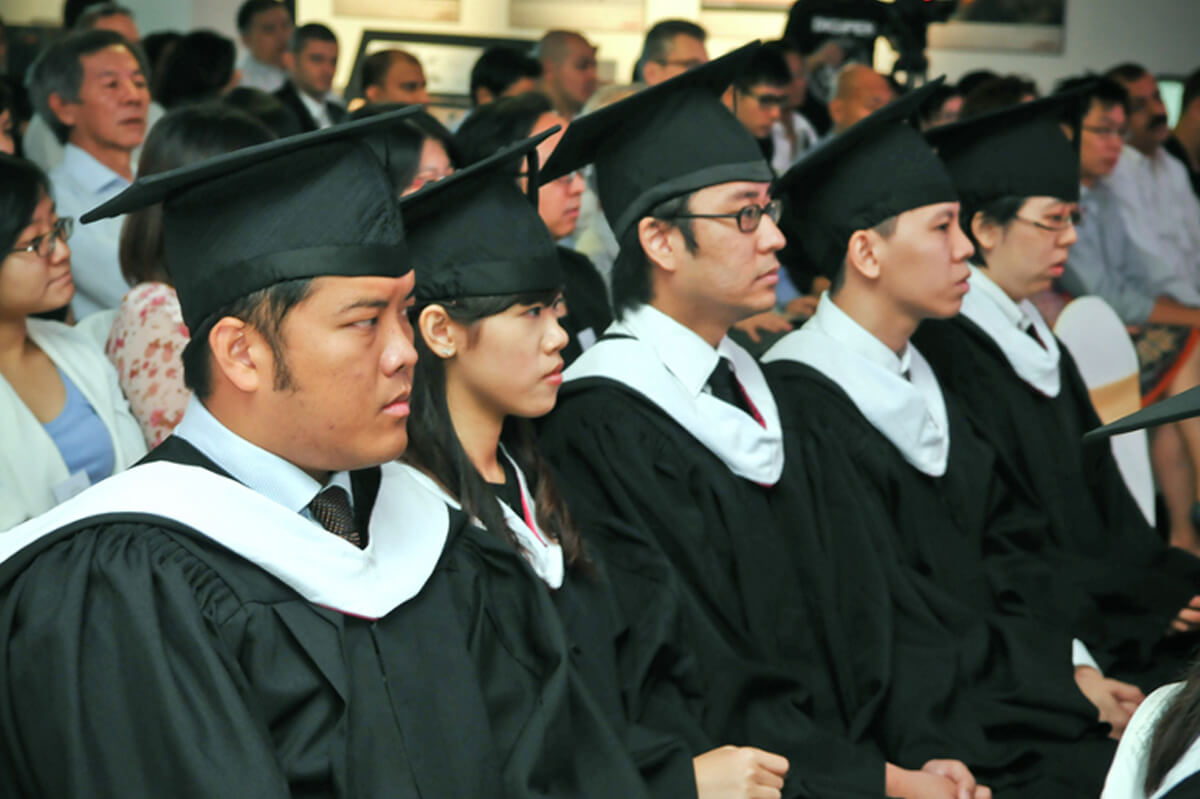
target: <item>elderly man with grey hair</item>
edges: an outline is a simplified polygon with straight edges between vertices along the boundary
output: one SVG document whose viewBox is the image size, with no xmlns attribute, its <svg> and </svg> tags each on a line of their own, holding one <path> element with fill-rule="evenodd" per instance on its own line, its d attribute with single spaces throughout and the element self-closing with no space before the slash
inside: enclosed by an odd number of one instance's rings
<svg viewBox="0 0 1200 799">
<path fill-rule="evenodd" d="M 30 77 L 30 96 L 39 116 L 46 120 L 65 147 L 62 162 L 49 174 L 60 217 L 76 217 L 128 188 L 134 177 L 133 151 L 143 142 L 148 126 L 149 91 L 147 66 L 139 48 L 117 32 L 97 29 L 72 33 L 49 46 L 34 63 Z M 116 218 L 77 227 L 69 242 L 73 252 L 73 269 L 77 290 L 73 306 L 78 318 L 118 305 L 128 287 L 121 274 L 118 262 L 118 243 L 121 220 Z"/>
</svg>

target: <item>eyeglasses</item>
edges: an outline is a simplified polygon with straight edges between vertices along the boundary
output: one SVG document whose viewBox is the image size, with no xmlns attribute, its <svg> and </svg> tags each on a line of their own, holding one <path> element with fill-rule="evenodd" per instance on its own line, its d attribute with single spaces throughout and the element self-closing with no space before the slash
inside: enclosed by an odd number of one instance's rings
<svg viewBox="0 0 1200 799">
<path fill-rule="evenodd" d="M 10 249 L 9 254 L 22 253 L 35 253 L 43 258 L 47 258 L 54 254 L 57 241 L 61 239 L 65 243 L 73 232 L 75 219 L 71 217 L 60 217 L 53 225 L 50 231 L 34 238 L 27 246 Z"/>
<path fill-rule="evenodd" d="M 582 170 L 574 170 L 549 181 L 545 181 L 544 186 L 555 185 L 564 186 L 572 182 L 577 176 L 582 177 Z M 522 171 L 517 174 L 517 178 L 527 178 L 530 174 L 526 171 Z"/>
<path fill-rule="evenodd" d="M 1122 127 L 1083 125 L 1082 129 L 1101 137 L 1109 138 L 1114 137 L 1124 140 L 1128 132 L 1128 128 Z"/>
<path fill-rule="evenodd" d="M 1017 216 L 1015 219 L 1026 223 L 1050 232 L 1062 232 L 1071 227 L 1077 226 L 1081 222 L 1082 216 L 1080 211 L 1076 210 L 1066 215 L 1056 215 L 1049 217 L 1050 222 L 1036 221 Z"/>
<path fill-rule="evenodd" d="M 740 92 L 745 96 L 754 99 L 758 104 L 764 108 L 782 108 L 786 106 L 788 99 L 787 94 L 771 93 L 756 93 L 748 92 Z"/>
<path fill-rule="evenodd" d="M 676 214 L 671 218 L 716 219 L 732 218 L 736 220 L 738 228 L 742 233 L 752 233 L 756 231 L 764 215 L 770 218 L 772 222 L 777 224 L 780 220 L 782 209 L 782 200 L 776 199 L 770 201 L 764 206 L 753 204 L 745 206 L 736 212 L 721 214 L 698 214 L 682 213 Z"/>
</svg>

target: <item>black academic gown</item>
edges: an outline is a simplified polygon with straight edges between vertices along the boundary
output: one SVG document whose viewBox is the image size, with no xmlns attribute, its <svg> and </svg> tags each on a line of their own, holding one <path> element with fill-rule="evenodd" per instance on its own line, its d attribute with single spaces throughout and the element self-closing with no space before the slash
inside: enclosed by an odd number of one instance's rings
<svg viewBox="0 0 1200 799">
<path fill-rule="evenodd" d="M 1103 637 L 1096 646 L 1107 653 L 1111 674 L 1137 682 L 1147 691 L 1179 677 L 1196 645 L 1195 635 L 1164 640 L 1163 634 L 1180 608 L 1200 590 L 1200 558 L 1171 547 L 1149 526 L 1124 482 L 1107 442 L 1083 447 L 1081 435 L 1100 424 L 1073 358 L 1060 343 L 1060 393 L 1048 398 L 1017 376 L 992 338 L 970 319 L 960 316 L 950 320 L 924 321 L 913 340 L 933 367 L 944 390 L 957 399 L 975 434 L 987 441 L 999 460 L 997 472 L 1009 487 L 1033 505 L 1048 519 L 1047 539 L 1035 543 L 1059 577 L 1074 581 L 1095 599 L 1095 613 L 1103 619 Z"/>
<path fill-rule="evenodd" d="M 82 520 L 40 539 L 0 565 L 0 637 L 6 645 L 0 673 L 0 796 L 124 797 L 179 796 L 343 797 L 644 796 L 643 783 L 565 654 L 566 645 L 547 598 L 526 590 L 524 561 L 473 530 L 461 514 L 452 515 L 447 543 L 433 574 L 417 595 L 377 620 L 358 618 L 311 604 L 286 585 L 212 540 L 167 518 L 116 514 Z M 148 457 L 217 469 L 182 440 L 172 438 Z M 354 479 L 358 510 L 370 506 L 369 474 Z"/>
<path fill-rule="evenodd" d="M 797 586 L 794 571 L 774 532 L 768 490 L 737 476 L 654 405 L 612 380 L 586 379 L 565 383 L 556 409 L 542 422 L 540 446 L 559 473 L 558 483 L 591 549 L 603 556 L 633 637 L 658 638 L 654 628 L 666 617 L 651 610 L 665 600 L 680 607 L 680 627 L 672 634 L 677 648 L 694 662 L 702 690 L 702 722 L 709 739 L 724 744 L 753 745 L 788 757 L 791 767 L 783 795 L 790 797 L 859 797 L 883 795 L 883 758 L 874 743 L 861 737 L 843 713 L 825 670 L 817 623 Z M 652 706 L 647 712 L 659 729 L 670 729 L 672 710 Z"/>
<path fill-rule="evenodd" d="M 1036 526 L 1037 519 L 990 485 L 987 451 L 969 447 L 952 418 L 951 463 L 944 478 L 929 478 L 907 463 L 896 448 L 863 417 L 842 389 L 814 369 L 792 361 L 777 361 L 763 366 L 779 404 L 787 451 L 786 481 L 807 483 L 820 523 L 788 531 L 787 539 L 807 579 L 820 586 L 823 573 L 835 612 L 826 623 L 847 638 L 833 656 L 852 665 L 849 678 L 868 676 L 922 710 L 913 720 L 968 731 L 944 756 L 958 757 L 1003 795 L 1096 796 L 1113 752 L 1111 742 L 1100 739 L 1095 710 L 1075 686 L 1070 658 L 1070 632 L 1043 619 L 1035 606 L 1054 594 L 1053 580 L 1013 551 L 1009 538 L 1020 539 L 1026 520 Z M 906 725 L 885 712 L 883 734 Z M 872 672 L 869 662 L 889 655 L 889 669 Z M 984 530 L 996 531 L 996 539 L 985 545 Z M 868 681 L 862 695 L 880 690 Z M 879 593 L 860 590 L 865 582 Z M 863 663 L 855 665 L 854 649 Z"/>
<path fill-rule="evenodd" d="M 560 324 L 571 338 L 562 353 L 566 365 L 570 365 L 584 350 L 579 334 L 590 335 L 592 343 L 600 337 L 613 320 L 607 289 L 603 278 L 587 256 L 563 246 L 558 246 L 557 250 L 563 274 L 563 293 L 567 312 L 560 320 Z"/>
</svg>

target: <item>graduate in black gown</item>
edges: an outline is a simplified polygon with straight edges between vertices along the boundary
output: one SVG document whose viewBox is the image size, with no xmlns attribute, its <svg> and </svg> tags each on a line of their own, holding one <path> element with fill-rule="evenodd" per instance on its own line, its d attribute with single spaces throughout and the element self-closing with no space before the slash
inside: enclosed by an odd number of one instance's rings
<svg viewBox="0 0 1200 799">
<path fill-rule="evenodd" d="M 659 618 L 633 632 L 623 620 L 597 554 L 584 554 L 580 538 L 537 449 L 530 420 L 552 409 L 561 380 L 567 334 L 559 324 L 563 279 L 554 245 L 534 207 L 524 202 L 510 175 L 516 162 L 536 166 L 535 147 L 553 133 L 548 131 L 521 145 L 511 146 L 401 203 L 418 278 L 416 292 L 418 367 L 415 375 L 410 443 L 404 459 L 416 479 L 436 497 L 467 512 L 496 539 L 522 553 L 531 567 L 526 588 L 554 597 L 573 647 L 573 662 L 616 729 L 622 729 L 655 797 L 778 797 L 788 765 L 784 758 L 750 748 L 712 747 L 700 724 L 694 687 L 674 677 L 687 675 L 687 665 L 670 652 L 678 649 L 673 636 L 656 642 L 650 632 L 674 630 L 669 601 L 658 600 L 645 611 Z M 633 718 L 658 715 L 649 708 L 673 707 L 676 721 L 690 717 L 683 735 L 654 730 Z M 504 232 L 481 242 L 471 234 L 487 227 Z"/>
<path fill-rule="evenodd" d="M 555 126 L 568 127 L 568 121 L 556 113 L 549 99 L 539 92 L 529 92 L 515 97 L 502 98 L 475 109 L 464 121 L 455 134 L 456 142 L 468 163 L 490 156 L 504 146 L 521 139 L 538 134 Z M 564 311 L 559 321 L 570 337 L 562 353 L 565 363 L 569 365 L 600 336 L 612 320 L 607 288 L 603 277 L 586 255 L 560 244 L 556 248 L 563 278 Z M 585 183 L 579 173 L 570 173 L 541 188 L 538 199 L 538 211 L 553 241 L 565 240 L 575 232 Z M 544 140 L 539 147 L 539 157 L 543 163 L 562 137 L 560 132 Z M 521 187 L 525 186 L 527 179 L 514 164 L 510 175 Z M 475 234 L 482 237 L 492 235 L 491 225 L 486 225 Z"/>
<path fill-rule="evenodd" d="M 1042 758 L 996 776 L 998 786 L 1019 773 L 1063 781 L 1056 794 L 1094 796 L 1111 747 L 1098 738 L 1096 701 L 1118 723 L 1129 714 L 1122 702 L 1140 699 L 1138 689 L 1103 678 L 1082 642 L 1072 642 L 1075 595 L 1058 591 L 1052 574 L 1019 546 L 1040 534 L 1045 522 L 993 477 L 994 454 L 970 430 L 941 392 L 930 366 L 908 339 L 922 317 L 955 314 L 965 291 L 971 245 L 956 225 L 958 206 L 953 185 L 936 157 L 907 121 L 934 83 L 867 118 L 797 164 L 781 181 L 781 195 L 798 206 L 794 220 L 805 220 L 787 231 L 817 261 L 842 264 L 832 291 L 824 295 L 812 320 L 771 348 L 763 358 L 783 419 L 789 467 L 806 470 L 814 499 L 834 531 L 825 538 L 826 557 L 847 574 L 888 575 L 894 606 L 907 610 L 895 619 L 896 646 L 925 636 L 941 642 L 948 632 L 963 643 L 951 657 L 961 671 L 959 701 L 977 704 L 977 720 L 992 741 L 1008 736 Z M 873 608 L 845 592 L 847 623 Z M 977 754 L 963 757 L 990 780 L 992 764 L 973 760 Z M 793 535 L 793 547 L 802 547 L 804 538 Z"/>
<path fill-rule="evenodd" d="M 1109 446 L 1082 447 L 1082 433 L 1100 424 L 1078 369 L 1029 298 L 1048 287 L 1061 272 L 1076 235 L 1073 223 L 1079 192 L 1078 155 L 1059 120 L 1079 116 L 1068 112 L 1076 98 L 1061 95 L 957 123 L 927 134 L 953 179 L 963 204 L 960 223 L 977 248 L 960 314 L 948 320 L 925 320 L 912 339 L 932 365 L 943 390 L 957 398 L 974 431 L 993 448 L 1008 484 L 1046 515 L 1049 539 L 1043 548 L 1058 576 L 1076 581 L 1095 597 L 1106 628 L 1103 644 L 1113 657 L 1108 671 L 1136 681 L 1146 690 L 1181 674 L 1195 643 L 1192 636 L 1164 641 L 1166 632 L 1188 632 L 1200 617 L 1193 606 L 1200 605 L 1200 558 L 1169 546 L 1150 526 L 1126 486 Z"/>
<path fill-rule="evenodd" d="M 138 465 L 5 535 L 0 568 L 0 795 L 106 797 L 345 797 L 646 796 L 641 776 L 569 662 L 569 649 L 549 599 L 526 590 L 526 563 L 423 490 L 394 460 L 404 451 L 414 349 L 406 312 L 414 284 L 400 216 L 381 163 L 362 138 L 404 118 L 401 112 L 242 150 L 142 180 L 84 219 L 120 213 L 162 200 L 166 253 L 192 340 L 183 360 L 195 396 L 175 434 Z"/>
<path fill-rule="evenodd" d="M 860 702 L 856 693 L 889 667 L 881 656 L 861 679 L 847 663 L 831 664 L 832 638 L 850 631 L 825 629 L 814 591 L 801 583 L 779 530 L 771 498 L 782 491 L 783 445 L 776 405 L 754 360 L 725 335 L 735 322 L 773 306 L 779 248 L 778 207 L 767 194 L 772 175 L 756 144 L 718 99 L 756 44 L 574 121 L 544 168 L 549 181 L 594 161 L 601 204 L 622 245 L 613 273 L 619 320 L 565 372 L 558 406 L 542 424 L 540 438 L 589 547 L 605 556 L 625 612 L 635 614 L 648 596 L 631 577 L 641 552 L 653 552 L 670 564 L 705 689 L 706 725 L 716 740 L 755 745 L 784 755 L 791 764 L 784 795 L 834 797 L 862 795 L 925 796 L 973 795 L 974 779 L 961 763 L 938 760 L 967 727 L 934 723 L 918 712 L 892 715 L 895 734 L 908 739 L 902 762 L 888 762 L 871 705 L 891 702 L 885 689 Z M 608 531 L 598 523 L 613 516 L 624 523 L 625 535 Z M 807 505 L 797 501 L 792 524 L 806 524 Z"/>
</svg>

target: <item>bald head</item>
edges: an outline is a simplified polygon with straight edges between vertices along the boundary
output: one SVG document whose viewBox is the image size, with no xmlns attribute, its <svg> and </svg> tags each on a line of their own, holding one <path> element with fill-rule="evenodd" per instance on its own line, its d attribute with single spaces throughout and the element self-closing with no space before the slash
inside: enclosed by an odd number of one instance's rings
<svg viewBox="0 0 1200 799">
<path fill-rule="evenodd" d="M 834 124 L 834 132 L 839 133 L 893 100 L 894 94 L 891 85 L 885 77 L 866 65 L 857 63 L 851 63 L 842 67 L 836 78 L 833 97 L 829 104 L 829 112 Z"/>
<path fill-rule="evenodd" d="M 551 30 L 544 35 L 538 46 L 538 55 L 543 71 L 542 90 L 550 98 L 559 114 L 569 119 L 578 113 L 597 88 L 597 72 L 596 49 L 587 39 L 577 32 L 562 30 Z"/>
</svg>

